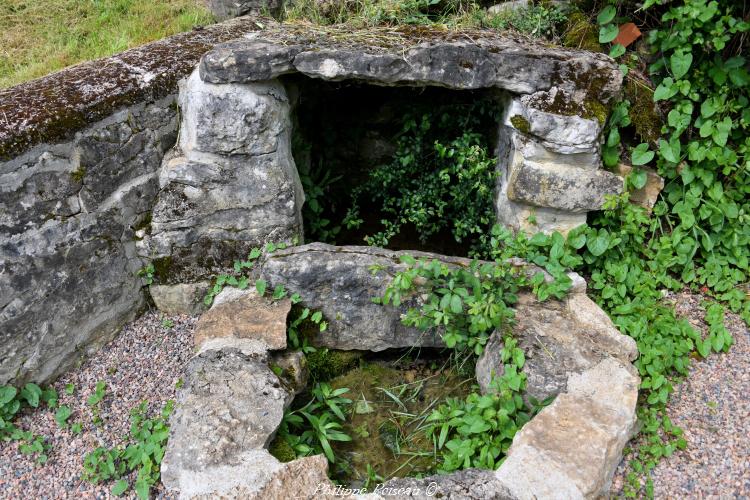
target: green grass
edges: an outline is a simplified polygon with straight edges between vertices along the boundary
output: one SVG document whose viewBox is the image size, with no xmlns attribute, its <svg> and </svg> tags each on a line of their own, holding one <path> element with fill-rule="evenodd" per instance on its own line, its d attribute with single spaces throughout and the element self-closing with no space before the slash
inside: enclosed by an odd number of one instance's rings
<svg viewBox="0 0 750 500">
<path fill-rule="evenodd" d="M 79 62 L 108 56 L 141 44 L 212 22 L 211 15 L 199 0 L 0 0 L 0 89 L 32 79 L 37 78 Z"/>
</svg>

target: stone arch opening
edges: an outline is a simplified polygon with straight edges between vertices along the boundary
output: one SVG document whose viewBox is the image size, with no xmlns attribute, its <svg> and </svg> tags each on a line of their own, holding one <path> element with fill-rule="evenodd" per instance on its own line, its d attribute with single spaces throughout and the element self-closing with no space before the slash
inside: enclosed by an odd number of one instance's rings
<svg viewBox="0 0 750 500">
<path fill-rule="evenodd" d="M 399 144 L 404 136 L 411 137 L 412 126 L 421 120 L 428 121 L 430 129 L 425 132 L 423 143 L 425 150 L 417 175 L 440 169 L 433 141 L 448 143 L 460 136 L 465 130 L 461 124 L 471 121 L 472 129 L 481 135 L 480 145 L 492 159 L 497 157 L 498 118 L 490 116 L 490 112 L 500 113 L 502 96 L 499 92 L 489 89 L 459 91 L 440 87 L 384 86 L 364 84 L 355 80 L 332 82 L 294 75 L 282 78 L 290 99 L 292 128 L 292 152 L 305 196 L 302 212 L 305 242 L 319 241 L 347 245 L 366 245 L 369 237 L 384 230 L 382 219 L 394 219 L 394 214 L 383 212 L 383 200 L 366 192 L 354 199 L 356 189 L 367 183 L 376 170 L 398 168 L 398 162 L 407 156 L 404 145 L 399 152 Z M 451 255 L 467 256 L 476 235 L 456 241 L 447 225 L 421 238 L 413 223 L 406 223 L 388 242 L 387 247 L 397 250 L 419 250 Z M 361 223 L 355 227 L 347 226 L 346 217 L 356 200 Z M 446 184 L 455 184 L 456 178 L 446 177 Z M 444 218 L 449 219 L 454 214 L 445 214 Z"/>
</svg>

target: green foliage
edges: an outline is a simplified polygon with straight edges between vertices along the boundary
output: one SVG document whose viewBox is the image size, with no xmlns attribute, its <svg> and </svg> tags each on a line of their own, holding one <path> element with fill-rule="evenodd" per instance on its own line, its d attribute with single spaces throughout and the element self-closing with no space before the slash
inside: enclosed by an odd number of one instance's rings
<svg viewBox="0 0 750 500">
<path fill-rule="evenodd" d="M 429 424 L 427 431 L 435 447 L 441 453 L 441 464 L 438 470 L 442 473 L 473 467 L 494 469 L 498 467 L 502 458 L 511 444 L 515 434 L 531 417 L 519 393 L 525 388 L 526 378 L 520 371 L 524 363 L 515 363 L 514 358 L 523 360 L 523 352 L 515 346 L 515 340 L 509 336 L 505 336 L 502 357 L 505 366 L 503 375 L 494 379 L 493 383 L 497 392 L 486 395 L 472 393 L 463 400 L 450 399 L 433 412 L 428 419 Z"/>
<path fill-rule="evenodd" d="M 262 251 L 260 248 L 252 248 L 246 260 L 238 260 L 234 261 L 233 266 L 234 274 L 221 274 L 216 277 L 213 285 L 204 298 L 204 303 L 207 307 L 211 305 L 215 296 L 221 292 L 225 286 L 230 286 L 235 287 L 241 290 L 247 289 L 250 284 L 250 279 L 248 274 L 253 268 L 256 261 L 264 254 L 270 254 L 278 250 L 287 249 L 288 243 L 278 243 L 268 242 Z M 262 280 L 256 280 L 256 288 L 260 295 L 264 295 L 267 284 Z M 273 297 L 276 299 L 282 298 L 280 297 Z M 297 244 L 295 240 L 292 244 Z"/>
<path fill-rule="evenodd" d="M 485 14 L 482 26 L 498 29 L 512 29 L 531 36 L 553 39 L 559 35 L 560 28 L 567 18 L 560 8 L 554 5 L 533 4 L 526 7 L 506 9 L 498 14 Z"/>
<path fill-rule="evenodd" d="M 48 458 L 46 454 L 49 448 L 43 437 L 17 427 L 13 422 L 23 407 L 38 408 L 42 402 L 50 408 L 56 408 L 58 401 L 58 396 L 55 390 L 51 388 L 44 389 L 33 383 L 28 383 L 19 390 L 11 385 L 0 386 L 0 441 L 21 441 L 19 451 L 24 454 L 36 455 L 37 463 L 44 464 Z"/>
<path fill-rule="evenodd" d="M 452 398 L 436 409 L 428 419 L 427 433 L 441 457 L 440 473 L 469 467 L 496 468 L 510 445 L 517 430 L 527 422 L 535 408 L 527 408 L 521 396 L 526 386 L 526 377 L 522 370 L 526 357 L 510 333 L 515 314 L 512 307 L 517 301 L 517 292 L 522 287 L 532 287 L 541 301 L 551 297 L 562 298 L 572 285 L 564 269 L 574 262 L 565 251 L 565 239 L 559 234 L 551 236 L 539 234 L 530 243 L 520 234 L 516 240 L 534 248 L 541 246 L 549 247 L 549 252 L 537 254 L 536 263 L 548 270 L 554 279 L 548 281 L 540 271 L 529 278 L 523 269 L 514 267 L 508 262 L 509 252 L 517 253 L 521 248 L 502 244 L 512 241 L 510 232 L 495 225 L 492 230 L 488 253 L 495 257 L 494 262 L 472 261 L 468 267 L 447 265 L 436 260 L 417 260 L 407 255 L 401 258 L 408 268 L 396 275 L 378 302 L 398 306 L 402 303 L 414 304 L 402 318 L 403 324 L 425 330 L 438 328 L 447 347 L 480 356 L 491 333 L 498 331 L 503 335 L 503 347 L 500 354 L 504 372 L 493 379 L 494 393 L 482 396 L 474 392 L 462 400 Z"/>
<path fill-rule="evenodd" d="M 443 230 L 449 230 L 457 242 L 465 240 L 476 241 L 487 232 L 494 219 L 493 200 L 496 175 L 495 160 L 491 157 L 479 128 L 486 119 L 497 119 L 497 107 L 493 102 L 482 101 L 468 106 L 442 106 L 433 111 L 416 116 L 407 116 L 397 143 L 397 151 L 391 163 L 372 170 L 367 180 L 352 191 L 353 204 L 343 221 L 349 229 L 361 226 L 360 205 L 362 199 L 368 199 L 378 205 L 385 218 L 381 220 L 383 230 L 364 238 L 371 245 L 384 246 L 408 224 L 413 225 L 421 242 Z"/>
<path fill-rule="evenodd" d="M 164 455 L 169 432 L 168 419 L 173 409 L 174 402 L 169 400 L 158 416 L 148 418 L 148 403 L 145 401 L 131 410 L 131 425 L 128 445 L 111 448 L 98 447 L 85 457 L 82 478 L 94 484 L 105 481 L 116 480 L 112 490 L 113 495 L 121 495 L 131 486 L 124 477 L 133 471 L 138 471 L 133 487 L 138 497 L 147 500 L 151 488 L 158 483 L 160 476 L 160 465 Z"/>
<path fill-rule="evenodd" d="M 335 238 L 341 229 L 341 225 L 333 224 L 331 220 L 325 217 L 325 199 L 328 195 L 330 187 L 340 180 L 342 175 L 332 176 L 331 172 L 322 167 L 315 169 L 300 169 L 299 173 L 305 196 L 305 203 L 303 207 L 303 216 L 306 226 L 306 232 L 317 241 L 321 241 L 335 243 Z"/>
<path fill-rule="evenodd" d="M 279 430 L 279 435 L 293 450 L 297 457 L 301 457 L 321 453 L 325 454 L 330 463 L 336 463 L 336 458 L 330 443 L 334 441 L 351 441 L 351 437 L 343 432 L 342 424 L 346 419 L 346 415 L 353 400 L 343 397 L 349 390 L 348 388 L 333 389 L 326 383 L 316 383 L 312 390 L 312 399 L 304 406 L 297 410 L 286 412 Z"/>
<path fill-rule="evenodd" d="M 149 285 L 153 284 L 154 280 L 155 271 L 155 267 L 153 263 L 149 263 L 149 264 L 141 269 L 137 272 L 137 276 L 143 278 L 145 285 Z"/>
<path fill-rule="evenodd" d="M 650 69 L 658 84 L 653 100 L 666 100 L 671 107 L 664 133 L 655 152 L 659 171 L 667 180 L 658 214 L 671 231 L 656 243 L 665 253 L 670 242 L 676 247 L 669 263 L 678 273 L 682 281 L 692 286 L 703 286 L 750 322 L 750 303 L 745 285 L 750 269 L 750 173 L 747 160 L 750 149 L 750 76 L 747 70 L 748 33 L 750 24 L 742 18 L 742 6 L 734 2 L 692 0 L 670 7 L 662 17 L 664 28 L 652 32 L 649 41 L 660 56 Z"/>
<path fill-rule="evenodd" d="M 213 285 L 204 298 L 204 303 L 207 307 L 211 305 L 215 296 L 221 292 L 225 286 L 232 286 L 243 290 L 248 288 L 249 284 L 249 278 L 244 274 L 253 268 L 255 261 L 263 254 L 259 248 L 253 248 L 248 255 L 247 259 L 243 261 L 238 260 L 233 263 L 233 268 L 236 275 L 222 274 L 217 276 Z"/>
<path fill-rule="evenodd" d="M 640 355 L 634 363 L 641 377 L 639 417 L 644 423 L 643 432 L 646 445 L 637 451 L 640 458 L 635 467 L 643 472 L 652 469 L 659 458 L 671 454 L 676 448 L 684 446 L 680 429 L 667 423 L 665 410 L 675 378 L 687 375 L 691 356 L 697 351 L 704 357 L 712 350 L 726 350 L 733 341 L 723 325 L 723 308 L 717 304 L 710 305 L 712 333 L 706 341 L 686 320 L 676 318 L 674 307 L 663 303 L 663 289 L 679 290 L 683 285 L 670 274 L 672 245 L 661 247 L 650 236 L 659 229 L 659 219 L 648 217 L 643 209 L 629 204 L 626 193 L 609 201 L 608 208 L 593 218 L 591 226 L 582 226 L 571 231 L 565 240 L 558 234 L 529 238 L 522 234 L 511 236 L 506 232 L 496 232 L 502 255 L 516 255 L 539 265 L 550 266 L 549 259 L 555 256 L 560 264 L 590 275 L 588 293 L 609 315 L 620 330 L 635 339 Z M 684 246 L 675 250 L 687 257 L 692 247 Z M 638 483 L 638 475 L 634 473 L 630 477 L 633 485 Z"/>
<path fill-rule="evenodd" d="M 525 278 L 509 264 L 500 262 L 488 263 L 472 262 L 469 268 L 452 267 L 438 261 L 423 259 L 416 261 L 412 256 L 404 255 L 401 260 L 409 266 L 405 271 L 397 273 L 385 292 L 381 302 L 385 305 L 391 304 L 397 307 L 406 299 L 410 299 L 418 288 L 419 292 L 427 294 L 427 298 L 416 307 L 410 307 L 402 320 L 405 325 L 417 327 L 422 330 L 441 328 L 443 340 L 448 347 L 460 350 L 469 349 L 477 355 L 481 354 L 490 335 L 497 329 L 504 330 L 509 326 L 514 314 L 511 308 L 517 300 L 516 292 Z"/>
</svg>

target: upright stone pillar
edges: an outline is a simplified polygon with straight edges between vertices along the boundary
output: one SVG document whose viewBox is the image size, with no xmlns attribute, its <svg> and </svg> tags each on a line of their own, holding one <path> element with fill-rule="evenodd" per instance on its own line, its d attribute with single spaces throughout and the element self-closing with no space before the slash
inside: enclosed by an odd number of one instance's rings
<svg viewBox="0 0 750 500">
<path fill-rule="evenodd" d="M 600 137 L 605 112 L 602 106 L 573 104 L 563 90 L 553 88 L 528 95 L 506 97 L 499 133 L 498 168 L 501 174 L 496 195 L 496 208 L 499 222 L 514 229 L 529 233 L 558 231 L 565 233 L 586 221 L 586 212 L 602 208 L 607 195 L 619 194 L 623 189 L 623 181 L 621 177 L 601 169 L 600 150 Z"/>
<path fill-rule="evenodd" d="M 272 241 L 290 241 L 302 234 L 301 206 L 304 196 L 291 152 L 291 133 L 290 108 L 285 89 L 277 80 L 245 84 L 213 84 L 202 82 L 197 69 L 181 88 L 179 101 L 182 117 L 178 147 L 164 158 L 159 177 L 160 191 L 152 216 L 150 235 L 140 247 L 144 257 L 156 262 L 157 277 L 164 281 L 192 280 L 218 272 L 238 258 L 246 256 L 250 248 Z"/>
</svg>

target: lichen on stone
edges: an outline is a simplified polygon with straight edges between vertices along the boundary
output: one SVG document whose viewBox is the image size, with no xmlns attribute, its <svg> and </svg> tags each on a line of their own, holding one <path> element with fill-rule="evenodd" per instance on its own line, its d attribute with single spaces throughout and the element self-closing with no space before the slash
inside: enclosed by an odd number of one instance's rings
<svg viewBox="0 0 750 500">
<path fill-rule="evenodd" d="M 80 167 L 76 170 L 71 172 L 70 175 L 72 180 L 77 183 L 82 183 L 86 173 L 86 169 L 84 167 Z"/>
</svg>

